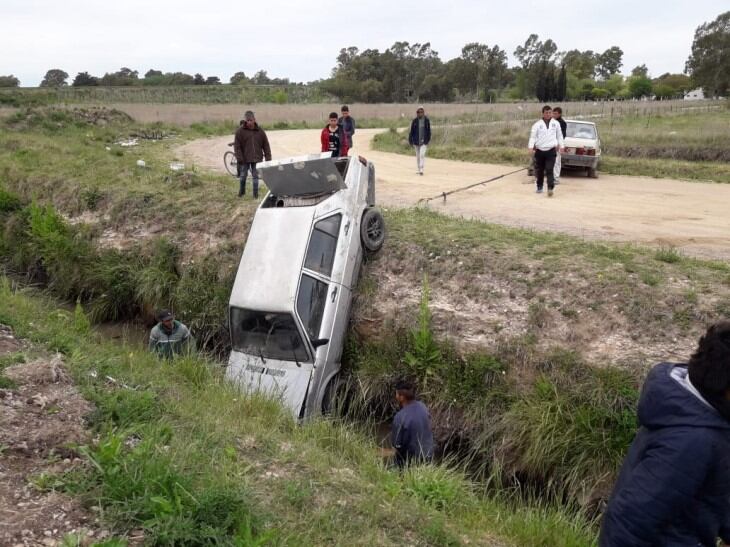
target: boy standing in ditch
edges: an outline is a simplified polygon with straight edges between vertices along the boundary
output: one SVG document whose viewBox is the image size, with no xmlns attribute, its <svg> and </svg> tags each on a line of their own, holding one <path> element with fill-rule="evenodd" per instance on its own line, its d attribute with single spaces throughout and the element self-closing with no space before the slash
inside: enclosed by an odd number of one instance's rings
<svg viewBox="0 0 730 547">
<path fill-rule="evenodd" d="M 547 176 L 548 197 L 552 197 L 554 192 L 554 168 L 557 154 L 564 151 L 564 142 L 560 124 L 552 117 L 552 108 L 546 104 L 542 109 L 542 118 L 533 125 L 528 143 L 528 150 L 534 157 L 535 162 L 537 193 L 543 193 L 543 181 Z"/>
</svg>

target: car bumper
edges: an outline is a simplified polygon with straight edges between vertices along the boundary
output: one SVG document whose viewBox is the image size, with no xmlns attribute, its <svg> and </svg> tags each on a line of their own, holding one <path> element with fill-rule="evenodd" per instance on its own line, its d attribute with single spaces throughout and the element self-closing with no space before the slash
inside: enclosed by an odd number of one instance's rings
<svg viewBox="0 0 730 547">
<path fill-rule="evenodd" d="M 599 156 L 594 156 L 570 154 L 561 154 L 561 162 L 562 166 L 569 166 L 584 167 L 597 168 Z"/>
</svg>

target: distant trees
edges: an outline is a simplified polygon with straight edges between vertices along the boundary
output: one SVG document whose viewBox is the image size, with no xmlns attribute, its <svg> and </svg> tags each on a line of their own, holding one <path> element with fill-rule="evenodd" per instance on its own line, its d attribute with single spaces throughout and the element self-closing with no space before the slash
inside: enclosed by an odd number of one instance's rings
<svg viewBox="0 0 730 547">
<path fill-rule="evenodd" d="M 68 85 L 67 80 L 70 74 L 60 69 L 49 69 L 46 73 L 43 79 L 40 84 L 40 87 L 62 87 Z"/>
<path fill-rule="evenodd" d="M 622 65 L 623 52 L 618 46 L 613 46 L 597 56 L 596 59 L 596 66 L 595 68 L 596 76 L 604 80 L 619 72 Z"/>
<path fill-rule="evenodd" d="M 628 88 L 630 93 L 633 98 L 641 98 L 649 96 L 652 94 L 652 81 L 646 76 L 636 75 L 638 76 L 631 76 L 628 80 Z"/>
<path fill-rule="evenodd" d="M 690 55 L 686 63 L 686 70 L 697 84 L 703 88 L 706 96 L 726 96 L 730 91 L 730 10 L 718 16 L 714 21 L 702 24 L 696 29 Z"/>
<path fill-rule="evenodd" d="M 240 72 L 236 72 L 230 79 L 228 83 L 236 85 L 248 83 L 249 79 L 248 79 L 243 71 L 238 71 Z"/>
<path fill-rule="evenodd" d="M 0 75 L 0 87 L 19 87 L 20 83 L 19 79 L 12 74 L 10 75 Z"/>
<path fill-rule="evenodd" d="M 119 71 L 111 73 L 105 73 L 103 77 L 99 81 L 99 85 L 106 86 L 133 86 L 139 84 L 138 71 L 126 67 L 122 67 Z"/>
<path fill-rule="evenodd" d="M 87 72 L 79 72 L 74 79 L 72 83 L 72 87 L 95 86 L 99 86 L 99 79 L 91 75 Z"/>
</svg>

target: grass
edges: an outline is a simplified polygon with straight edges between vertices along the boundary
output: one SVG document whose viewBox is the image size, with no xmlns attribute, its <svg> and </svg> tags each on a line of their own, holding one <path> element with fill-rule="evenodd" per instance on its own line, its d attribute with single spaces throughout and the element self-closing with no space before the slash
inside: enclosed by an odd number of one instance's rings
<svg viewBox="0 0 730 547">
<path fill-rule="evenodd" d="M 52 302 L 26 291 L 17 292 L 4 277 L 0 283 L 0 322 L 12 325 L 16 333 L 52 351 L 61 349 L 74 379 L 97 408 L 89 422 L 96 432 L 94 443 L 79 449 L 87 462 L 82 470 L 38 483 L 45 487 L 62 489 L 81 497 L 88 505 L 98 507 L 103 520 L 118 537 L 141 527 L 149 544 L 244 545 L 399 545 L 405 540 L 414 545 L 496 545 L 501 543 L 582 546 L 594 544 L 594 532 L 580 517 L 545 504 L 485 495 L 478 484 L 470 482 L 457 470 L 435 465 L 411 470 L 402 475 L 380 464 L 373 441 L 357 427 L 336 421 L 317 420 L 300 426 L 274 401 L 243 395 L 222 382 L 216 365 L 195 357 L 164 363 L 134 348 L 104 341 L 78 327 L 79 315 L 55 309 Z M 120 383 L 114 387 L 100 379 L 112 374 Z M 197 370 L 207 371 L 202 382 Z"/>
<path fill-rule="evenodd" d="M 730 128 L 730 109 L 721 109 L 711 112 L 683 113 L 671 115 L 664 113 L 652 113 L 642 116 L 629 116 L 597 120 L 602 146 L 601 171 L 614 174 L 640 175 L 728 183 L 730 179 L 729 154 L 724 140 Z M 527 162 L 526 145 L 529 128 L 528 121 L 503 121 L 485 124 L 447 125 L 435 128 L 429 150 L 431 157 L 466 161 L 522 165 Z M 375 137 L 375 149 L 406 154 L 412 153 L 405 134 L 393 130 Z M 570 111 L 566 111 L 566 117 L 571 117 Z"/>
</svg>

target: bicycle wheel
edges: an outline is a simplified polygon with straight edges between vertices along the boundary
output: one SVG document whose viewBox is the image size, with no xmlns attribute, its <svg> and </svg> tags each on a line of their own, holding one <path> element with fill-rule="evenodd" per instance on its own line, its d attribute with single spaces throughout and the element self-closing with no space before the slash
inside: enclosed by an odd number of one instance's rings
<svg viewBox="0 0 730 547">
<path fill-rule="evenodd" d="M 224 154 L 224 164 L 227 171 L 233 176 L 238 176 L 237 165 L 237 160 L 235 154 L 231 151 L 226 151 Z"/>
</svg>

